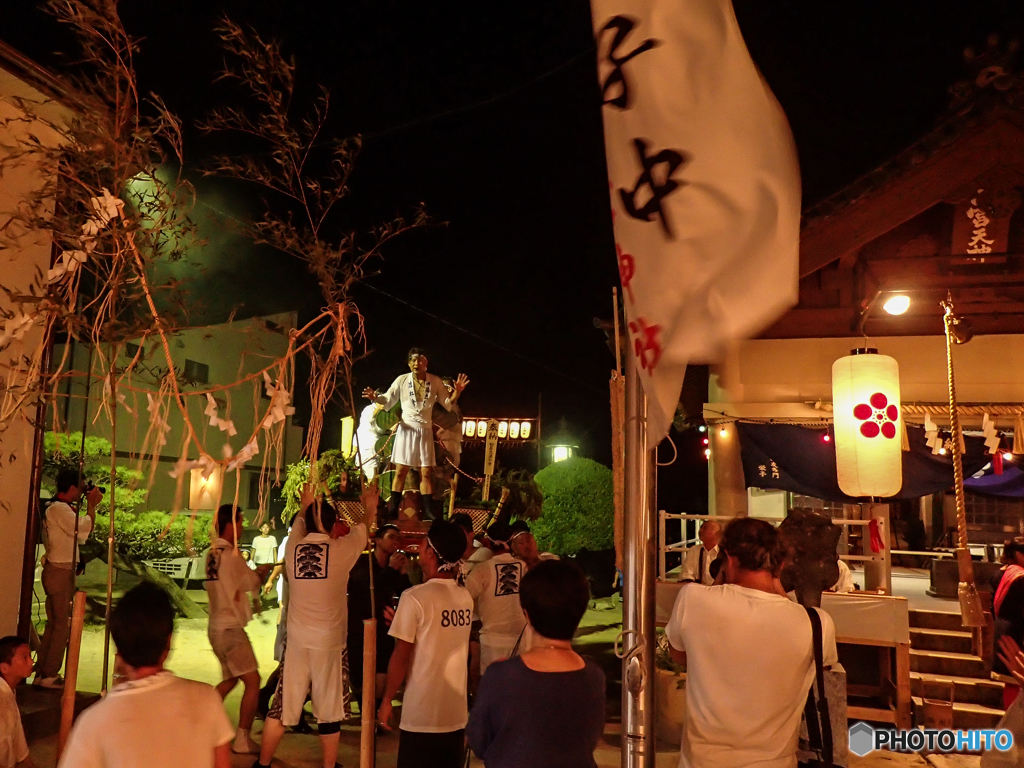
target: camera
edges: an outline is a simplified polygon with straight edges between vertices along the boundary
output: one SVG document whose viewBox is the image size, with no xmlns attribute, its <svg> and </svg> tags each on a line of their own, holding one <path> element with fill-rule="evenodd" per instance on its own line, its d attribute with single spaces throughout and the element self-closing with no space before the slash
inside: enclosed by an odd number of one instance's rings
<svg viewBox="0 0 1024 768">
<path fill-rule="evenodd" d="M 105 494 L 106 490 L 105 488 L 100 486 L 96 486 L 92 481 L 87 481 L 83 489 L 82 493 L 86 494 L 90 493 L 93 489 L 98 489 L 101 494 Z"/>
</svg>

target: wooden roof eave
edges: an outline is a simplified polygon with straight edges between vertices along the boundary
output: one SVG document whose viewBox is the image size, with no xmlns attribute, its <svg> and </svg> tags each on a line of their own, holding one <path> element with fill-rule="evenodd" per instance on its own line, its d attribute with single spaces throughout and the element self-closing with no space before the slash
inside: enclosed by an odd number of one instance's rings
<svg viewBox="0 0 1024 768">
<path fill-rule="evenodd" d="M 998 110 L 978 125 L 969 128 L 920 162 L 909 161 L 905 169 L 830 215 L 808 222 L 801 233 L 800 256 L 800 275 L 806 276 L 852 252 L 952 195 L 960 188 L 996 165 L 1006 165 L 1024 173 L 1024 122 L 1019 115 L 1008 110 Z"/>
</svg>

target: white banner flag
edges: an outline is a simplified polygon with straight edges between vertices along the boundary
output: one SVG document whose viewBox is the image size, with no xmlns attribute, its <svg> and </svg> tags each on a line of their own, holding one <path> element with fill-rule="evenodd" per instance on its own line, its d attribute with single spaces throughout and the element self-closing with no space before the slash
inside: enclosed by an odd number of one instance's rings
<svg viewBox="0 0 1024 768">
<path fill-rule="evenodd" d="M 801 189 L 796 151 L 786 118 L 749 56 L 729 0 L 592 0 L 615 240 L 631 343 L 649 401 L 649 434 L 655 442 L 666 436 L 674 415 L 687 363 L 717 362 L 731 341 L 755 336 L 797 301 Z"/>
</svg>

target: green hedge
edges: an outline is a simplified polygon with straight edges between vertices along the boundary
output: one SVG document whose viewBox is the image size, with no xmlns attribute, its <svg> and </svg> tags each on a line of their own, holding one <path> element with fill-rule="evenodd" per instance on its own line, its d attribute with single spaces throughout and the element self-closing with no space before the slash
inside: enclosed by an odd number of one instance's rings
<svg viewBox="0 0 1024 768">
<path fill-rule="evenodd" d="M 574 555 L 582 549 L 597 551 L 613 547 L 613 479 L 611 470 L 595 461 L 583 458 L 572 458 L 564 461 L 554 463 L 537 473 L 534 478 L 543 495 L 542 515 L 531 526 L 540 548 L 563 556 Z"/>
<path fill-rule="evenodd" d="M 200 554 L 210 545 L 211 514 L 197 514 L 192 526 L 191 547 L 186 547 L 186 535 L 191 515 L 186 512 L 177 514 L 166 536 L 161 537 L 171 518 L 169 513 L 161 511 L 149 511 L 139 513 L 115 512 L 115 548 L 122 554 L 145 560 L 191 556 Z M 95 527 L 89 538 L 105 548 L 109 523 L 109 515 L 97 514 Z"/>
</svg>

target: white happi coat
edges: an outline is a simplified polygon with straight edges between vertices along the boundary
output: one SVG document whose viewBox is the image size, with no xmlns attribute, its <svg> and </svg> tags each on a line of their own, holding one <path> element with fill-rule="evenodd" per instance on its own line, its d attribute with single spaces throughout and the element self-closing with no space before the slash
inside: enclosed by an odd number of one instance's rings
<svg viewBox="0 0 1024 768">
<path fill-rule="evenodd" d="M 435 462 L 432 423 L 432 409 L 435 402 L 439 403 L 449 412 L 454 407 L 447 389 L 439 377 L 430 373 L 426 373 L 424 397 L 417 399 L 414 382 L 415 374 L 410 372 L 397 377 L 385 395 L 378 396 L 374 402 L 389 410 L 400 400 L 402 407 L 402 416 L 398 426 L 392 456 L 393 463 L 411 467 L 433 467 Z"/>
</svg>

